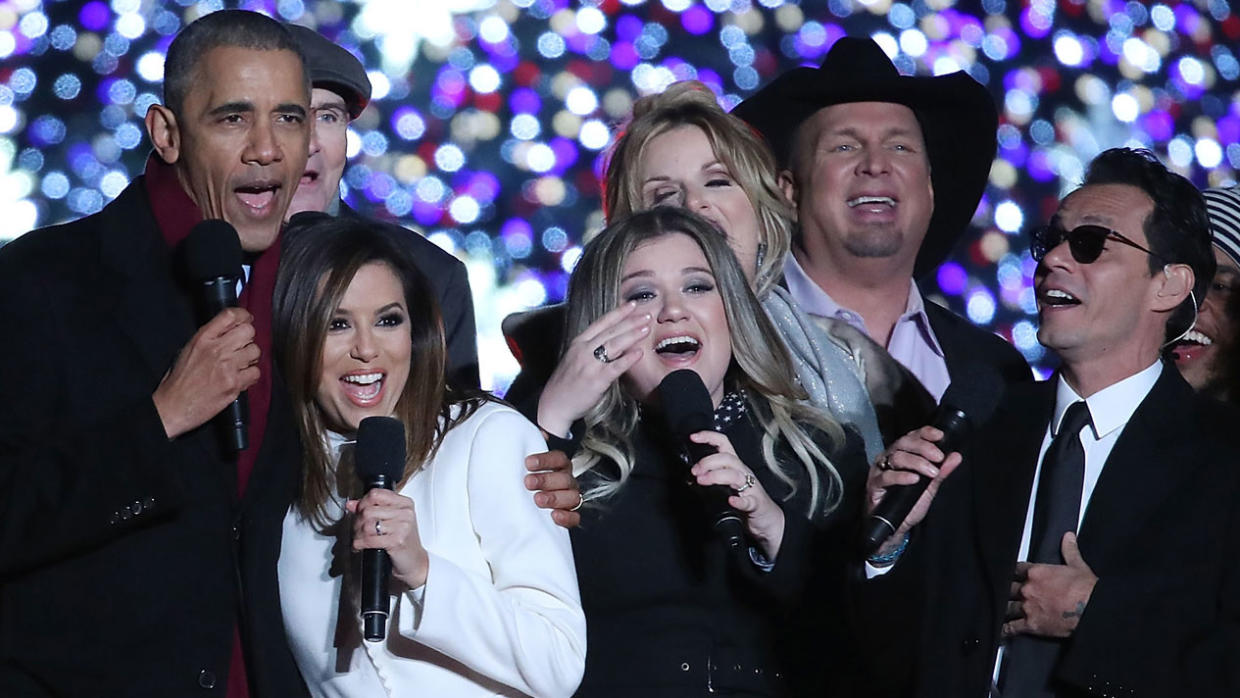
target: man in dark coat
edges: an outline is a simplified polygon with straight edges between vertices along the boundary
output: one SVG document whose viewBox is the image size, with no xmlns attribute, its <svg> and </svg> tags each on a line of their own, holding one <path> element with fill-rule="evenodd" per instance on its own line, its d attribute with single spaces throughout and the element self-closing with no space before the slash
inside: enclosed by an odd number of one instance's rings
<svg viewBox="0 0 1240 698">
<path fill-rule="evenodd" d="M 1147 151 L 1114 149 L 1092 161 L 1082 187 L 1063 199 L 1049 226 L 1034 238 L 1041 343 L 1061 356 L 1061 370 L 1051 382 L 1013 387 L 972 446 L 945 459 L 931 444 L 935 430 L 917 431 L 899 440 L 871 472 L 868 501 L 881 501 L 890 486 L 914 481 L 911 470 L 936 477 L 909 517 L 856 582 L 859 635 L 880 669 L 867 684 L 875 695 L 975 697 L 995 691 L 1006 697 L 1236 695 L 1240 685 L 1235 659 L 1240 631 L 1240 460 L 1234 412 L 1195 394 L 1174 368 L 1160 361 L 1160 348 L 1189 330 L 1215 267 L 1204 201 L 1189 181 L 1170 172 Z"/>
<path fill-rule="evenodd" d="M 997 113 L 987 89 L 962 72 L 936 77 L 903 77 L 873 40 L 844 37 L 836 42 L 819 68 L 795 67 L 737 106 L 734 112 L 766 136 L 782 169 L 781 184 L 795 206 L 800 230 L 784 268 L 785 282 L 794 298 L 809 314 L 849 323 L 875 340 L 906 366 L 938 401 L 951 381 L 970 381 L 973 367 L 982 362 L 1007 381 L 1029 381 L 1033 376 L 1023 357 L 1005 341 L 925 299 L 914 280 L 932 273 L 942 263 L 969 222 L 983 194 L 996 147 Z"/>
<path fill-rule="evenodd" d="M 253 538 L 262 517 L 276 515 L 261 503 L 294 487 L 299 451 L 283 385 L 270 360 L 270 309 L 283 215 L 305 165 L 309 135 L 309 85 L 298 46 L 280 24 L 255 12 L 227 11 L 207 15 L 182 30 L 167 52 L 163 103 L 149 110 L 144 121 L 154 149 L 145 173 L 99 213 L 72 223 L 33 231 L 0 249 L 0 312 L 7 320 L 0 348 L 0 591 L 0 691 L 7 695 L 212 696 L 295 696 L 305 692 L 285 642 L 272 569 L 279 540 Z M 192 304 L 200 295 L 178 267 L 178 243 L 204 218 L 224 219 L 235 227 L 248 262 L 240 308 L 229 308 L 201 324 Z M 249 400 L 248 448 L 238 453 L 223 446 L 210 420 L 244 390 Z"/>
<path fill-rule="evenodd" d="M 288 211 L 288 218 L 302 211 L 316 211 L 362 219 L 361 215 L 340 200 L 339 187 L 346 161 L 348 123 L 362 113 L 370 99 L 371 85 L 363 65 L 353 54 L 312 29 L 296 25 L 286 25 L 305 55 L 312 85 L 311 108 L 314 123 L 307 166 Z M 408 246 L 421 272 L 427 276 L 436 292 L 444 322 L 448 354 L 448 380 L 453 386 L 478 388 L 480 382 L 474 310 L 465 264 L 418 233 L 394 224 L 368 220 L 372 224 L 386 227 Z M 285 244 L 294 244 L 296 227 L 292 227 Z"/>
</svg>

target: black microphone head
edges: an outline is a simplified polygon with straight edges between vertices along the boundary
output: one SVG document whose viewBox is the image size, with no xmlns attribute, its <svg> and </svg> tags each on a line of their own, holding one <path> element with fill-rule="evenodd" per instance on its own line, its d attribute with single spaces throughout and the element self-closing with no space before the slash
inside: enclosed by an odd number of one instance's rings
<svg viewBox="0 0 1240 698">
<path fill-rule="evenodd" d="M 981 424 L 989 419 L 1004 393 L 1005 384 L 999 374 L 992 366 L 979 362 L 971 367 L 966 380 L 953 380 L 946 389 L 939 404 L 946 408 L 956 408 L 965 413 L 973 425 Z"/>
<path fill-rule="evenodd" d="M 243 255 L 239 237 L 234 227 L 226 221 L 217 219 L 208 219 L 196 224 L 182 243 L 186 267 L 191 279 L 207 281 L 221 277 L 232 278 L 240 278 L 242 274 L 242 265 Z"/>
<path fill-rule="evenodd" d="M 689 434 L 714 429 L 714 408 L 708 391 L 699 375 L 691 369 L 679 369 L 668 374 L 658 385 L 657 390 L 668 425 L 674 435 L 685 439 Z"/>
<path fill-rule="evenodd" d="M 370 482 L 384 475 L 391 486 L 400 480 L 404 472 L 406 457 L 405 433 L 403 424 L 397 418 L 376 416 L 363 419 L 359 425 L 354 453 L 356 474 L 364 482 Z"/>
</svg>

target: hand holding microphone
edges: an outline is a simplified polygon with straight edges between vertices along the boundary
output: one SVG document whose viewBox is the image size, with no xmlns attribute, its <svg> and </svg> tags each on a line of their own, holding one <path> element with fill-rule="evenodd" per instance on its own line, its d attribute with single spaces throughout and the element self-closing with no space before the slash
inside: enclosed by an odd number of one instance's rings
<svg viewBox="0 0 1240 698">
<path fill-rule="evenodd" d="M 750 470 L 739 460 L 727 437 L 714 431 L 714 410 L 709 393 L 699 375 L 690 369 L 680 369 L 666 375 L 656 389 L 669 432 L 675 437 L 692 465 L 691 473 L 697 478 L 702 499 L 715 531 L 728 549 L 738 551 L 743 548 L 745 528 L 760 543 L 771 560 L 777 554 L 783 531 L 783 512 L 770 498 Z"/>
<path fill-rule="evenodd" d="M 923 520 L 940 484 L 963 460 L 958 452 L 978 427 L 988 419 L 1003 392 L 1003 384 L 996 372 L 980 365 L 967 383 L 953 382 L 945 393 L 931 425 L 909 433 L 895 442 L 880 458 L 867 479 L 867 502 L 869 514 L 864 526 L 861 546 L 863 555 L 870 557 L 882 552 Z"/>
<path fill-rule="evenodd" d="M 248 413 L 243 392 L 259 380 L 258 360 L 261 352 L 254 342 L 255 333 L 250 312 L 236 307 L 236 284 L 241 275 L 242 252 L 235 229 L 223 220 L 207 220 L 195 226 L 181 248 L 190 281 L 198 290 L 204 323 L 180 352 L 174 365 L 151 396 L 169 439 L 175 438 L 202 425 L 223 411 L 221 426 L 225 448 L 236 451 L 246 448 L 246 425 Z"/>
<path fill-rule="evenodd" d="M 415 588 L 425 583 L 429 565 L 426 551 L 420 542 L 412 500 L 392 491 L 403 477 L 406 458 L 404 426 L 399 420 L 389 417 L 367 417 L 359 426 L 354 454 L 356 472 L 367 493 L 360 499 L 347 502 L 347 510 L 354 514 L 353 531 L 353 549 L 362 553 L 361 604 L 365 639 L 375 641 L 384 639 L 390 610 L 389 579 L 393 573 L 406 587 Z"/>
<path fill-rule="evenodd" d="M 723 434 L 711 430 L 690 435 L 692 441 L 714 447 L 717 453 L 705 457 L 693 466 L 690 471 L 699 486 L 711 488 L 721 486 L 731 490 L 725 502 L 743 516 L 746 531 L 761 548 L 766 558 L 772 562 L 777 558 L 784 533 L 784 512 L 765 490 L 762 484 L 748 467 L 739 459 L 729 439 Z"/>
<path fill-rule="evenodd" d="M 936 445 L 943 440 L 943 431 L 927 425 L 902 437 L 880 456 L 877 464 L 871 468 L 867 481 L 867 506 L 868 514 L 863 531 L 862 554 L 867 557 L 880 556 L 896 546 L 911 529 L 921 523 L 929 509 L 940 485 L 963 461 L 958 452 L 945 452 Z"/>
</svg>

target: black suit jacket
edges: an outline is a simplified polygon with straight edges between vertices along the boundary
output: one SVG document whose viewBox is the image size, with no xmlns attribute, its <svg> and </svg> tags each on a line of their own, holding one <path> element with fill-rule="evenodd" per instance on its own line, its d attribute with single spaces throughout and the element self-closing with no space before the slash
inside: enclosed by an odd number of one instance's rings
<svg viewBox="0 0 1240 698">
<path fill-rule="evenodd" d="M 0 248 L 0 316 L 5 318 L 5 339 L 0 344 L 0 620 L 0 685 L 5 695 L 73 695 L 134 696 L 224 695 L 234 631 L 239 616 L 251 683 L 256 696 L 287 696 L 305 693 L 285 641 L 274 574 L 279 541 L 252 535 L 284 513 L 265 506 L 266 500 L 287 500 L 300 454 L 282 381 L 276 376 L 262 449 L 243 499 L 238 502 L 235 460 L 221 452 L 211 423 L 169 442 L 150 396 L 197 327 L 188 296 L 174 279 L 170 254 L 156 226 L 140 177 L 100 213 L 69 224 L 34 231 Z"/>
<path fill-rule="evenodd" d="M 458 388 L 478 388 L 480 383 L 475 316 L 466 267 L 462 262 L 416 232 L 395 224 L 364 217 L 342 201 L 340 209 L 341 216 L 363 221 L 389 229 L 401 240 L 405 242 L 420 271 L 427 276 L 436 294 L 443 319 L 447 352 L 448 383 Z"/>
<path fill-rule="evenodd" d="M 1079 549 L 1099 580 L 1077 629 L 1064 644 L 1054 672 L 1060 696 L 1097 695 L 1148 696 L 1195 695 L 1238 695 L 1240 679 L 1236 666 L 1240 620 L 1240 457 L 1234 436 L 1236 413 L 1195 395 L 1174 369 L 1168 366 L 1119 436 L 1092 495 L 1079 532 Z M 1054 407 L 1055 382 L 1014 387 L 958 472 L 946 480 L 928 516 L 916 530 L 905 557 L 888 576 L 858 583 L 861 636 L 870 642 L 867 657 L 887 659 L 903 655 L 874 677 L 894 695 L 943 696 L 986 696 L 1023 528 L 1039 450 Z M 873 631 L 886 624 L 886 636 Z"/>
<path fill-rule="evenodd" d="M 975 369 L 978 364 L 986 364 L 996 372 L 1004 383 L 1027 383 L 1033 380 L 1031 368 L 1019 351 L 1006 341 L 989 331 L 978 327 L 960 316 L 933 302 L 926 301 L 925 311 L 933 331 L 943 351 L 951 382 L 974 380 L 977 374 Z"/>
</svg>

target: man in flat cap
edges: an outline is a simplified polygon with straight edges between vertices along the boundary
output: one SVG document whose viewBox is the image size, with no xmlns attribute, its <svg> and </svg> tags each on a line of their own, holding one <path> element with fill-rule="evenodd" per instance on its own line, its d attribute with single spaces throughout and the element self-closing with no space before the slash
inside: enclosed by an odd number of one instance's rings
<svg viewBox="0 0 1240 698">
<path fill-rule="evenodd" d="M 794 298 L 811 314 L 847 322 L 869 335 L 912 371 L 937 401 L 953 380 L 969 379 L 977 362 L 988 364 L 1006 381 L 1030 380 L 1030 367 L 1012 346 L 934 303 L 926 303 L 913 278 L 929 275 L 942 263 L 969 222 L 985 188 L 996 145 L 997 113 L 987 89 L 962 72 L 936 77 L 902 77 L 874 40 L 845 37 L 836 42 L 819 68 L 796 67 L 736 107 L 735 113 L 766 135 L 782 168 L 781 182 L 796 208 L 800 233 L 785 263 L 785 281 Z"/>
<path fill-rule="evenodd" d="M 371 85 L 362 63 L 347 50 L 315 31 L 298 25 L 287 25 L 306 57 L 313 88 L 311 100 L 313 127 L 307 166 L 287 213 L 289 218 L 298 213 L 312 211 L 357 218 L 363 217 L 340 199 L 339 185 L 347 161 L 347 124 L 360 115 L 370 101 Z M 430 280 L 437 295 L 444 321 L 448 353 L 448 379 L 453 386 L 478 388 L 479 384 L 477 345 L 473 303 L 464 263 L 416 233 L 391 223 L 374 222 L 399 232 L 399 238 L 406 241 L 420 269 Z M 292 226 L 285 244 L 296 244 L 296 226 Z"/>
</svg>

